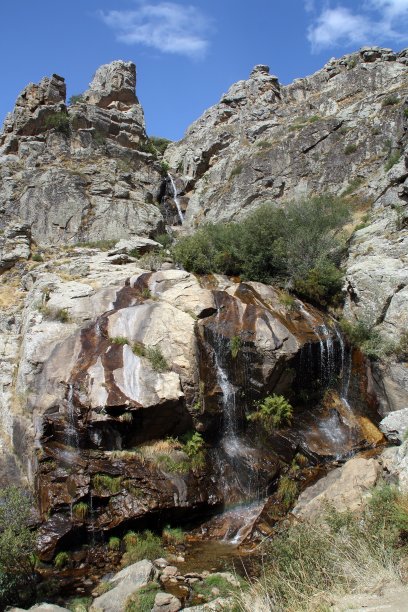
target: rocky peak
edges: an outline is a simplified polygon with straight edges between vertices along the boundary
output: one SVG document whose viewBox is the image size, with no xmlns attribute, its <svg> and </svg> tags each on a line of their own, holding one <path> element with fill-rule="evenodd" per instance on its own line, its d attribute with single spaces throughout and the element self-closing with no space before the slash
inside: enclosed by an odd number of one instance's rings
<svg viewBox="0 0 408 612">
<path fill-rule="evenodd" d="M 115 106 L 122 110 L 128 107 L 139 103 L 135 94 L 136 82 L 136 65 L 132 62 L 125 62 L 121 60 L 116 60 L 110 63 L 100 66 L 96 72 L 90 85 L 88 90 L 84 93 L 84 100 L 89 103 L 104 108 Z"/>
</svg>

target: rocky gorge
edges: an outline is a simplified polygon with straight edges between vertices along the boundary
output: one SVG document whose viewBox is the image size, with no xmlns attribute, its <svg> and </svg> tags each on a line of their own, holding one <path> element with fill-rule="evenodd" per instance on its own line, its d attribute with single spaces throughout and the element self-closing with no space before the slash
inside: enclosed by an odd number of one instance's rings
<svg viewBox="0 0 408 612">
<path fill-rule="evenodd" d="M 188 129 L 184 138 L 162 150 L 146 134 L 143 111 L 136 94 L 136 67 L 130 62 L 116 61 L 98 69 L 87 91 L 67 104 L 64 78 L 54 75 L 23 89 L 0 134 L 0 272 L 0 362 L 0 468 L 2 487 L 17 483 L 31 490 L 35 507 L 31 523 L 38 529 L 38 558 L 45 575 L 63 552 L 72 573 L 95 576 L 82 592 L 90 592 L 102 575 L 120 564 L 116 557 L 95 572 L 91 565 L 112 538 L 120 540 L 130 531 L 161 531 L 168 525 L 189 529 L 191 541 L 213 540 L 247 546 L 271 535 L 288 513 L 302 521 L 319 514 L 327 500 L 340 510 L 361 508 L 370 488 L 383 477 L 407 488 L 406 444 L 403 439 L 408 425 L 407 323 L 408 53 L 373 47 L 333 60 L 316 73 L 284 87 L 265 65 L 256 66 L 247 80 L 238 82 Z M 286 287 L 217 273 L 199 275 L 180 268 L 167 240 L 189 235 L 204 224 L 242 221 L 261 204 L 285 208 L 287 201 L 326 195 L 341 196 L 352 210 L 343 257 L 344 281 L 342 306 L 321 307 Z M 166 612 L 201 603 L 192 596 L 194 582 L 205 582 L 211 563 L 197 572 L 181 572 L 169 562 L 152 559 L 131 564 L 112 579 L 107 594 L 95 593 L 91 610 L 123 610 L 136 590 L 158 580 L 162 587 L 151 609 Z M 365 354 L 338 322 L 342 317 L 349 326 L 365 325 L 387 351 Z M 269 430 L 256 415 L 268 399 L 281 397 L 291 409 Z M 228 597 L 210 609 L 233 609 Z M 224 591 L 216 587 L 205 596 L 215 600 Z M 184 596 L 172 588 L 171 583 L 184 587 Z M 223 577 L 234 586 L 235 576 Z"/>
</svg>

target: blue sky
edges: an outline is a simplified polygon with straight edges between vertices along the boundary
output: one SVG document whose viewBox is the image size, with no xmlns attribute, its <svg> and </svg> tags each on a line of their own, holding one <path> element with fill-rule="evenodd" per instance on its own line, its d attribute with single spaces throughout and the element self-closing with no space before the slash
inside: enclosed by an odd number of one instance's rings
<svg viewBox="0 0 408 612">
<path fill-rule="evenodd" d="M 70 0 L 66 2 L 51 0 L 0 0 L 0 75 L 1 81 L 0 122 L 13 107 L 17 95 L 29 81 L 37 82 L 44 76 L 55 72 L 65 77 L 69 96 L 84 91 L 98 65 L 117 59 L 133 60 L 136 64 L 138 77 L 137 93 L 145 111 L 148 134 L 180 139 L 188 125 L 209 106 L 215 103 L 234 81 L 247 78 L 252 67 L 258 63 L 267 63 L 283 84 L 311 73 L 320 68 L 332 56 L 338 57 L 365 44 L 376 44 L 400 50 L 408 45 L 408 0 L 210 0 Z"/>
</svg>

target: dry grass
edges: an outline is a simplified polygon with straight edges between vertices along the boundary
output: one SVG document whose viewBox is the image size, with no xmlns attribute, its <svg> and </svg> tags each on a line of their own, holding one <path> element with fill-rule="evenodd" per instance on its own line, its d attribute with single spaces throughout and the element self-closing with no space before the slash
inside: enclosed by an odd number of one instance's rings
<svg viewBox="0 0 408 612">
<path fill-rule="evenodd" d="M 6 286 L 0 286 L 0 310 L 7 310 L 11 308 L 18 306 L 22 306 L 23 300 L 25 296 L 24 292 L 13 286 L 8 285 Z"/>
<path fill-rule="evenodd" d="M 244 612 L 327 612 L 339 597 L 347 594 L 376 592 L 382 585 L 401 582 L 404 578 L 404 566 L 408 561 L 408 546 L 405 535 L 408 527 L 408 496 L 401 495 L 394 487 L 383 486 L 376 489 L 365 510 L 359 516 L 348 513 L 341 514 L 330 508 L 323 517 L 312 522 L 295 523 L 263 546 L 264 560 L 260 579 L 252 581 L 249 592 L 242 591 L 237 597 L 235 609 Z"/>
<path fill-rule="evenodd" d="M 140 446 L 138 450 L 144 459 L 156 460 L 159 456 L 164 455 L 172 456 L 175 451 L 182 449 L 182 444 L 178 440 L 171 438 L 160 440 L 153 440 L 146 443 Z"/>
</svg>

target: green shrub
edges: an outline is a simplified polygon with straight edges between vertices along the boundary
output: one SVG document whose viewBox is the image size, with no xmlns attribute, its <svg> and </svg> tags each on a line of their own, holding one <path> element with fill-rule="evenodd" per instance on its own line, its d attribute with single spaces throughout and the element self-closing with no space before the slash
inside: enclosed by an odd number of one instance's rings
<svg viewBox="0 0 408 612">
<path fill-rule="evenodd" d="M 168 163 L 164 161 L 162 161 L 161 160 L 160 165 L 161 172 L 163 176 L 167 176 L 167 175 L 169 171 L 170 167 Z"/>
<path fill-rule="evenodd" d="M 146 347 L 145 352 L 145 357 L 149 360 L 151 364 L 153 369 L 158 372 L 163 372 L 169 369 L 169 365 L 166 360 L 159 347 L 157 346 L 149 346 L 151 347 Z"/>
<path fill-rule="evenodd" d="M 0 489 L 0 608 L 4 610 L 9 605 L 29 603 L 34 593 L 37 580 L 36 567 L 37 562 L 36 551 L 36 545 L 37 533 L 31 528 L 32 516 L 32 501 L 28 494 L 20 488 L 13 486 Z"/>
<path fill-rule="evenodd" d="M 125 605 L 125 612 L 150 612 L 154 606 L 154 601 L 157 593 L 160 589 L 159 585 L 155 582 L 152 582 L 141 588 L 135 593 L 128 598 Z"/>
<path fill-rule="evenodd" d="M 84 102 L 84 98 L 83 94 L 74 94 L 69 98 L 68 103 L 69 105 L 73 105 L 79 103 Z"/>
<path fill-rule="evenodd" d="M 335 274 L 343 246 L 338 230 L 342 227 L 349 217 L 349 207 L 343 199 L 330 196 L 325 196 L 297 202 L 285 203 L 285 208 L 278 208 L 271 204 L 264 204 L 242 222 L 213 225 L 209 224 L 203 226 L 193 235 L 181 238 L 172 249 L 173 258 L 187 270 L 197 274 L 217 273 L 231 275 L 239 275 L 244 279 L 268 283 L 280 283 L 289 287 L 304 281 L 308 286 L 302 286 L 303 293 L 317 295 L 322 301 L 322 288 L 327 287 L 330 295 L 327 300 L 337 293 L 340 283 L 341 273 Z M 311 278 L 307 279 L 310 270 L 314 270 Z M 316 276 L 319 282 L 316 290 Z"/>
<path fill-rule="evenodd" d="M 172 143 L 172 141 L 162 137 L 150 136 L 149 139 L 151 143 L 154 147 L 160 154 L 161 155 L 163 155 L 168 146 L 168 145 Z"/>
<path fill-rule="evenodd" d="M 160 234 L 156 236 L 155 236 L 154 240 L 159 243 L 166 249 L 170 248 L 174 241 L 171 235 L 167 233 L 163 233 L 165 234 Z"/>
<path fill-rule="evenodd" d="M 65 134 L 67 136 L 69 136 L 71 131 L 69 118 L 67 114 L 61 111 L 62 112 L 56 112 L 46 117 L 45 124 L 47 129 L 54 129 L 58 132 Z"/>
<path fill-rule="evenodd" d="M 240 337 L 241 336 L 234 335 L 230 340 L 230 348 L 231 356 L 234 360 L 237 357 L 240 350 L 242 346 L 242 341 Z"/>
<path fill-rule="evenodd" d="M 39 253 L 34 253 L 31 258 L 32 260 L 33 261 L 38 262 L 42 262 L 44 261 L 43 256 Z"/>
<path fill-rule="evenodd" d="M 374 329 L 373 326 L 364 321 L 358 321 L 355 324 L 343 319 L 340 322 L 340 326 L 351 344 L 357 347 L 368 357 L 375 360 L 384 358 L 395 351 L 395 345 L 384 339 L 378 330 Z"/>
<path fill-rule="evenodd" d="M 120 538 L 112 536 L 112 537 L 109 538 L 108 545 L 109 550 L 114 551 L 116 552 L 120 550 L 121 545 L 121 541 Z"/>
<path fill-rule="evenodd" d="M 164 556 L 164 552 L 161 540 L 162 539 L 148 530 L 146 530 L 139 534 L 135 544 L 131 545 L 126 542 L 126 551 L 123 557 L 123 564 L 126 566 L 141 560 L 146 559 L 152 560 Z"/>
<path fill-rule="evenodd" d="M 132 350 L 134 354 L 140 357 L 144 357 L 146 354 L 146 350 L 144 346 L 140 343 L 134 343 L 132 347 Z"/>
<path fill-rule="evenodd" d="M 61 569 L 65 567 L 69 564 L 70 558 L 70 557 L 69 553 L 65 552 L 62 551 L 57 554 L 54 561 L 54 564 L 57 569 Z"/>
<path fill-rule="evenodd" d="M 390 106 L 398 104 L 400 101 L 400 99 L 395 95 L 389 95 L 382 100 L 382 107 Z"/>
<path fill-rule="evenodd" d="M 344 154 L 347 155 L 353 154 L 358 149 L 357 144 L 353 143 L 351 143 L 347 145 L 344 150 Z"/>
<path fill-rule="evenodd" d="M 408 108 L 405 108 L 403 112 L 404 117 L 407 118 L 408 118 Z"/>
<path fill-rule="evenodd" d="M 128 531 L 125 535 L 123 539 L 123 540 L 125 544 L 126 550 L 137 545 L 138 540 L 138 536 L 136 532 L 132 531 Z"/>
<path fill-rule="evenodd" d="M 122 479 L 120 476 L 116 477 L 113 477 L 106 474 L 97 474 L 93 476 L 92 482 L 93 486 L 98 493 L 108 492 L 112 494 L 116 494 L 121 490 L 122 486 Z"/>
<path fill-rule="evenodd" d="M 94 591 L 97 596 L 100 596 L 108 592 L 114 588 L 113 584 L 107 581 L 101 581 L 97 586 L 94 590 Z"/>
<path fill-rule="evenodd" d="M 78 519 L 84 521 L 86 518 L 89 512 L 89 507 L 87 503 L 83 502 L 79 502 L 79 503 L 73 505 L 72 511 L 73 515 Z"/>
<path fill-rule="evenodd" d="M 291 422 L 293 414 L 293 409 L 289 402 L 281 395 L 273 394 L 256 403 L 257 410 L 247 416 L 247 420 L 253 422 L 259 422 L 266 431 L 270 433 L 275 429 L 285 425 L 289 425 Z"/>
<path fill-rule="evenodd" d="M 326 259 L 319 262 L 317 266 L 308 271 L 306 277 L 295 279 L 294 286 L 294 290 L 300 295 L 308 299 L 323 305 L 330 303 L 336 305 L 342 300 L 343 272 L 331 261 Z"/>
</svg>

